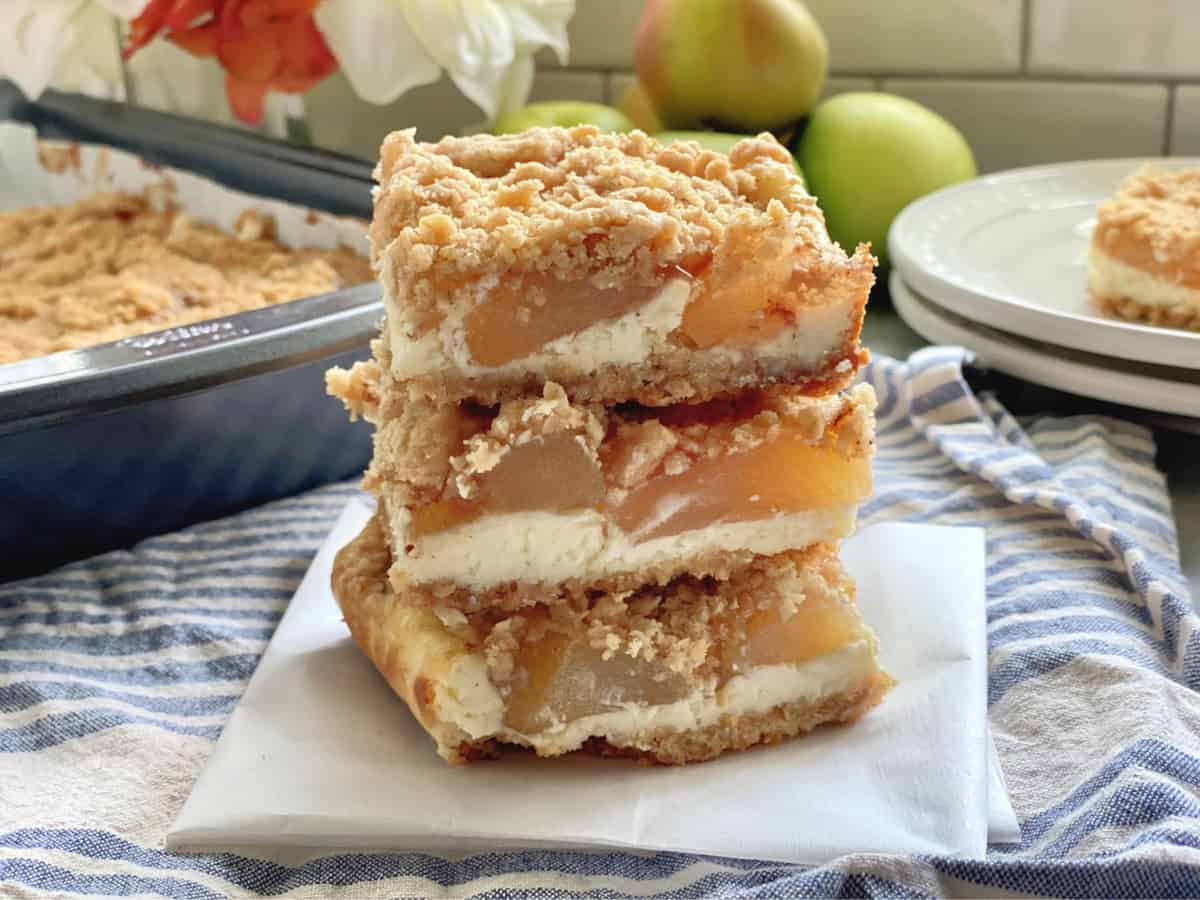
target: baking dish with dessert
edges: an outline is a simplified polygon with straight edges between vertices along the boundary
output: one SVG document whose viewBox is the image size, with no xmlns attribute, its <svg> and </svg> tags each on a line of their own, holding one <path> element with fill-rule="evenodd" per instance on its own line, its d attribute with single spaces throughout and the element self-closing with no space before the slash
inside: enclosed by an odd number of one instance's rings
<svg viewBox="0 0 1200 900">
<path fill-rule="evenodd" d="M 19 577 L 358 472 L 370 455 L 370 435 L 320 402 L 322 373 L 331 365 L 361 357 L 381 312 L 368 261 L 363 221 L 370 213 L 370 165 L 152 112 L 87 100 L 50 96 L 36 104 L 0 97 L 0 240 L 0 513 L 1 579 Z"/>
</svg>

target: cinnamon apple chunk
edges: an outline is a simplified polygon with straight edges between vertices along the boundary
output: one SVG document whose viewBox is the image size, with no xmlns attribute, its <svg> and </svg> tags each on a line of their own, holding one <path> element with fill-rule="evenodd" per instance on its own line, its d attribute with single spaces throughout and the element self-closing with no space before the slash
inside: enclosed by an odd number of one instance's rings
<svg viewBox="0 0 1200 900">
<path fill-rule="evenodd" d="M 386 574 L 390 555 L 384 523 L 377 517 L 336 557 L 333 589 L 352 636 L 435 741 L 440 755 L 454 763 L 490 757 L 505 747 L 529 749 L 544 757 L 583 749 L 673 764 L 703 761 L 725 752 L 798 735 L 822 724 L 853 721 L 879 702 L 893 682 L 877 665 L 875 636 L 857 613 L 852 582 L 829 544 L 756 559 L 721 581 L 687 575 L 631 591 L 594 591 L 565 603 L 540 603 L 515 611 L 427 608 L 391 585 Z"/>
<path fill-rule="evenodd" d="M 563 597 L 597 587 L 620 589 L 663 583 L 684 572 L 720 576 L 755 557 L 842 539 L 852 533 L 857 506 L 871 494 L 874 393 L 864 384 L 841 394 L 812 398 L 800 388 L 775 387 L 702 403 L 659 408 L 629 404 L 612 408 L 572 402 L 560 385 L 548 384 L 540 396 L 485 409 L 469 406 L 450 408 L 417 398 L 381 426 L 366 484 L 377 494 L 396 554 L 390 570 L 394 585 L 430 605 L 519 609 L 554 591 Z"/>
</svg>

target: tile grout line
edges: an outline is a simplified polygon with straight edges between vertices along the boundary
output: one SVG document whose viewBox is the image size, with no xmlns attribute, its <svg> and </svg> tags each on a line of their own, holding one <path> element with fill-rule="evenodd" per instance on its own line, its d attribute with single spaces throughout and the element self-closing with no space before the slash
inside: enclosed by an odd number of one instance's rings
<svg viewBox="0 0 1200 900">
<path fill-rule="evenodd" d="M 842 79 L 859 79 L 876 82 L 894 79 L 958 82 L 969 81 L 1037 84 L 1041 83 L 1130 86 L 1162 86 L 1167 87 L 1200 85 L 1200 77 L 1168 77 L 1157 74 L 1133 74 L 1125 73 L 1099 74 L 1060 72 L 1046 72 L 1028 76 L 1020 72 L 951 70 L 933 71 L 890 70 L 869 72 L 849 70 L 832 70 L 827 77 Z M 543 68 L 538 72 L 574 72 L 613 77 L 621 75 L 634 76 L 631 69 L 581 69 Z"/>
<path fill-rule="evenodd" d="M 1163 145 L 1163 156 L 1171 156 L 1174 133 L 1174 116 L 1176 101 L 1177 84 L 1167 84 L 1167 91 Z"/>
<path fill-rule="evenodd" d="M 1019 56 L 1019 70 L 1022 75 L 1027 74 L 1029 70 L 1029 60 L 1031 51 L 1032 33 L 1032 0 L 1022 0 L 1021 7 L 1021 26 Z"/>
</svg>

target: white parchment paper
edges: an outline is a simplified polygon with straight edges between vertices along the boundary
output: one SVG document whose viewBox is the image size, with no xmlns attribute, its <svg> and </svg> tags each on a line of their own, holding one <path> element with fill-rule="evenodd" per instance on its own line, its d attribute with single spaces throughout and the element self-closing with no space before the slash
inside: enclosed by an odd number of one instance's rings
<svg viewBox="0 0 1200 900">
<path fill-rule="evenodd" d="M 329 214 L 274 200 L 245 194 L 181 169 L 152 167 L 135 154 L 103 146 L 39 139 L 33 127 L 22 123 L 1 122 L 0 127 L 0 210 L 29 206 L 68 204 L 100 191 L 122 190 L 137 194 L 149 188 L 163 198 L 177 202 L 189 216 L 230 231 L 241 214 L 249 208 L 274 216 L 278 241 L 290 247 L 314 247 L 331 248 L 343 244 L 365 255 L 369 252 L 363 221 Z"/>
<path fill-rule="evenodd" d="M 431 741 L 349 638 L 328 585 L 333 554 L 359 530 L 371 512 L 363 502 L 351 502 L 317 555 L 195 788 L 166 839 L 169 849 L 293 851 L 303 848 L 407 849 L 440 852 L 529 847 L 608 847 L 656 849 L 817 864 L 853 851 L 983 855 L 988 837 L 990 782 L 996 824 L 1011 833 L 1017 824 L 997 773 L 989 778 L 989 738 L 986 725 L 986 657 L 983 531 L 894 523 L 870 528 L 846 543 L 842 555 L 858 582 L 860 609 L 879 635 L 884 665 L 900 682 L 883 704 L 852 727 L 825 729 L 800 739 L 685 767 L 642 767 L 628 761 L 578 757 L 541 760 L 523 754 L 465 767 L 450 766 L 436 755 Z"/>
</svg>

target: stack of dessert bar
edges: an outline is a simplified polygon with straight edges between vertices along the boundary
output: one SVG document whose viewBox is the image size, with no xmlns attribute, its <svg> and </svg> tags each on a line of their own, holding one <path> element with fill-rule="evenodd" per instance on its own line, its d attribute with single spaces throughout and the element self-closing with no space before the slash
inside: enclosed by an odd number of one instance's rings
<svg viewBox="0 0 1200 900">
<path fill-rule="evenodd" d="M 580 127 L 416 143 L 411 131 L 392 133 L 383 144 L 370 237 L 387 316 L 372 360 L 329 374 L 330 391 L 376 426 L 374 457 L 364 481 L 378 500 L 376 516 L 336 559 L 333 586 L 351 633 L 449 761 L 473 760 L 513 745 L 547 756 L 582 749 L 672 763 L 691 762 L 858 717 L 878 702 L 892 682 L 877 665 L 875 636 L 859 617 L 836 544 L 854 529 L 856 506 L 870 493 L 874 397 L 868 385 L 849 386 L 866 355 L 857 342 L 875 263 L 864 246 L 848 257 L 827 235 L 822 214 L 794 172 L 789 154 L 769 136 L 743 140 L 726 156 L 687 142 L 663 146 L 640 132 L 620 136 Z"/>
</svg>

